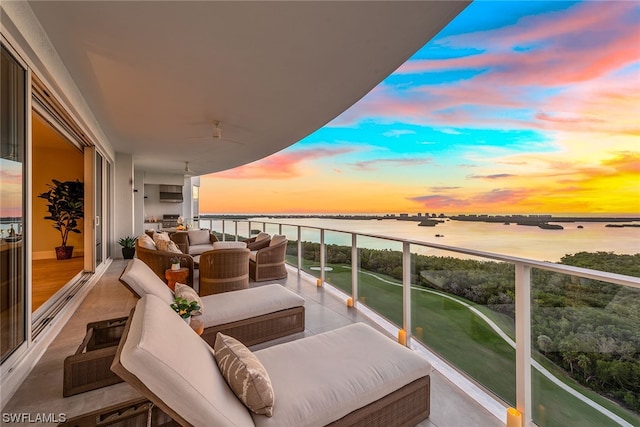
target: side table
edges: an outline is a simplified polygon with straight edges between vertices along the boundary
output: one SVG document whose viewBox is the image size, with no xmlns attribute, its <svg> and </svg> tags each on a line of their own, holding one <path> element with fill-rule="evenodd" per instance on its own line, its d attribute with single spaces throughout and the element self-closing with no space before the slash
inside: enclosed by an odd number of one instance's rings
<svg viewBox="0 0 640 427">
<path fill-rule="evenodd" d="M 189 269 L 185 267 L 181 267 L 181 268 L 177 270 L 167 269 L 165 272 L 165 277 L 168 281 L 169 288 L 173 291 L 175 290 L 175 285 L 177 282 L 186 284 L 187 279 L 189 276 Z"/>
<path fill-rule="evenodd" d="M 202 320 L 201 321 L 200 316 L 192 316 L 190 321 L 190 325 L 193 330 L 199 335 L 202 335 L 204 331 L 204 324 Z"/>
</svg>

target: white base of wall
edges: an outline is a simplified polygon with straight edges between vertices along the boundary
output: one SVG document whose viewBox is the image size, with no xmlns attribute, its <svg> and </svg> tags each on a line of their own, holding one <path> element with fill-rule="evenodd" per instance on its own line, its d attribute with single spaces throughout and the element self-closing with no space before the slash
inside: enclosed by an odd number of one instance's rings
<svg viewBox="0 0 640 427">
<path fill-rule="evenodd" d="M 0 379 L 0 388 L 2 392 L 0 395 L 0 409 L 5 406 L 35 366 L 44 353 L 95 285 L 111 263 L 111 259 L 108 259 L 96 272 L 81 290 L 76 293 L 75 295 L 29 346 L 28 348 L 17 360 L 5 363 L 11 363 L 10 366 L 2 366 L 2 376 Z"/>
<path fill-rule="evenodd" d="M 49 251 L 32 252 L 32 260 L 57 259 L 56 258 L 55 250 L 51 250 Z M 78 250 L 74 249 L 73 256 L 76 257 L 80 256 L 84 256 L 84 251 L 82 250 Z"/>
</svg>

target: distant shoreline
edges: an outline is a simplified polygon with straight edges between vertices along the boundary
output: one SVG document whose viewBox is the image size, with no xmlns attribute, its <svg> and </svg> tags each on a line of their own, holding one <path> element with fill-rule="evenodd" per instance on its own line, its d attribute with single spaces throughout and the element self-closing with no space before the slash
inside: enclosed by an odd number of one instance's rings
<svg viewBox="0 0 640 427">
<path fill-rule="evenodd" d="M 322 219 L 361 220 L 393 220 L 422 222 L 428 220 L 446 220 L 498 223 L 513 223 L 517 225 L 533 225 L 546 224 L 550 222 L 561 222 L 565 223 L 578 222 L 612 222 L 616 223 L 640 221 L 640 217 L 628 216 L 630 217 L 621 217 L 609 216 L 597 217 L 538 215 L 460 215 L 448 216 L 441 214 L 436 216 L 399 214 L 370 215 L 356 214 L 241 214 L 204 214 L 199 217 L 206 219 L 225 219 L 246 220 L 250 218 L 298 219 L 309 219 L 313 218 Z"/>
</svg>

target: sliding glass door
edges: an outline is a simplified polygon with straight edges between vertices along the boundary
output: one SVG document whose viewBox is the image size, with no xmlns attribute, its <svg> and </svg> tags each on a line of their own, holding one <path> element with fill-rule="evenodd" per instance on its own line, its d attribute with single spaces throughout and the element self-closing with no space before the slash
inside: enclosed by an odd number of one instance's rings
<svg viewBox="0 0 640 427">
<path fill-rule="evenodd" d="M 26 169 L 25 165 L 26 151 L 26 71 L 3 45 L 1 49 L 0 128 L 0 198 L 0 304 L 1 312 L 0 323 L 1 359 L 3 363 L 26 339 L 26 293 L 24 265 L 25 255 L 25 225 L 26 199 L 25 195 Z"/>
</svg>

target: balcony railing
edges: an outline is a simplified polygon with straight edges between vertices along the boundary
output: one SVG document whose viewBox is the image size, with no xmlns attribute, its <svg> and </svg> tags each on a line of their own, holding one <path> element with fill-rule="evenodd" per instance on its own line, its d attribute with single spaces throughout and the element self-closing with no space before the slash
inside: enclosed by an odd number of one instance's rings
<svg viewBox="0 0 640 427">
<path fill-rule="evenodd" d="M 607 392 L 611 397 L 632 407 L 638 395 L 632 391 L 625 393 L 625 381 L 636 387 L 640 354 L 640 279 L 630 276 L 404 239 L 322 228 L 267 222 L 200 219 L 200 227 L 210 229 L 222 240 L 242 240 L 263 231 L 286 235 L 289 242 L 286 261 L 301 273 L 315 277 L 319 285 L 326 284 L 392 333 L 406 336 L 406 344 L 425 355 L 438 369 L 501 419 L 506 419 L 505 407 L 516 407 L 526 427 L 532 422 L 540 426 L 575 426 L 640 425 L 640 415 L 602 396 Z M 616 391 L 607 390 L 607 381 L 618 382 Z"/>
</svg>

